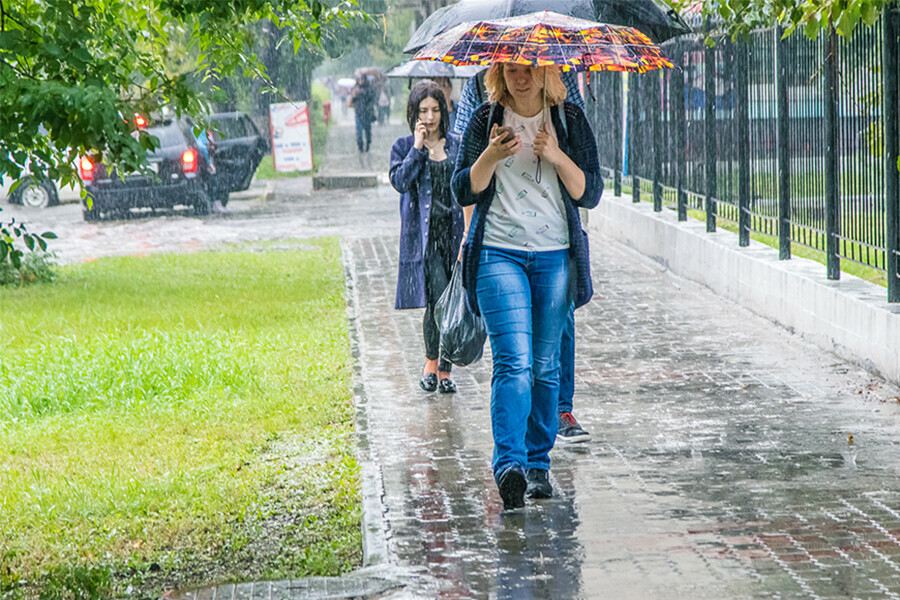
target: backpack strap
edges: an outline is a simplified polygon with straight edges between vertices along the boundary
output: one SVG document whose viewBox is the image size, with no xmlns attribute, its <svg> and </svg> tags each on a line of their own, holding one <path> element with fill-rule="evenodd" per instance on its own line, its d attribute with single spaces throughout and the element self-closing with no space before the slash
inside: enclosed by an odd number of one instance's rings
<svg viewBox="0 0 900 600">
<path fill-rule="evenodd" d="M 490 137 L 491 125 L 495 112 L 497 104 L 496 102 L 490 102 L 490 109 L 486 126 L 486 138 L 490 143 Z"/>
<path fill-rule="evenodd" d="M 567 118 L 564 103 L 557 106 L 560 113 L 560 120 L 562 124 L 563 128 L 563 134 L 567 141 L 568 146 L 568 133 Z"/>
</svg>

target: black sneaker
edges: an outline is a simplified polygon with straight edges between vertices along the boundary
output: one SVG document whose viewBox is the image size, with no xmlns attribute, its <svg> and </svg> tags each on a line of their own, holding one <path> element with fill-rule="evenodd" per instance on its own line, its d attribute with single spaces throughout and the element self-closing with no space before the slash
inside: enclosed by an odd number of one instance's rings
<svg viewBox="0 0 900 600">
<path fill-rule="evenodd" d="M 566 444 L 584 442 L 591 439 L 590 434 L 582 428 L 574 417 L 571 412 L 564 412 L 559 414 L 558 432 L 556 442 Z"/>
<path fill-rule="evenodd" d="M 526 489 L 526 480 L 524 472 L 521 466 L 517 465 L 512 465 L 504 470 L 497 479 L 497 484 L 502 501 L 503 499 L 504 510 L 511 510 L 521 508 L 525 506 L 524 497 Z"/>
<path fill-rule="evenodd" d="M 548 471 L 541 469 L 528 469 L 526 477 L 527 486 L 526 489 L 526 497 L 533 499 L 546 499 L 552 497 L 552 487 L 548 478 Z"/>
</svg>

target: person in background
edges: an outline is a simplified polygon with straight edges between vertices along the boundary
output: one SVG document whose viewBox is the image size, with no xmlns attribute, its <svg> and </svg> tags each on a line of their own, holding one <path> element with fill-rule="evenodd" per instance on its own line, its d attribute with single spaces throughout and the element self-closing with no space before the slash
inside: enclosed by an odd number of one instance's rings
<svg viewBox="0 0 900 600">
<path fill-rule="evenodd" d="M 398 139 L 391 150 L 389 175 L 393 187 L 400 193 L 401 233 L 399 268 L 395 308 L 401 309 L 425 307 L 423 326 L 426 359 L 419 386 L 426 392 L 455 393 L 456 387 L 450 377 L 452 364 L 440 357 L 440 331 L 434 319 L 434 307 L 449 282 L 463 234 L 464 222 L 462 210 L 450 193 L 450 180 L 459 145 L 459 138 L 449 134 L 448 109 L 443 91 L 433 81 L 423 80 L 411 89 L 407 107 L 407 119 L 412 135 Z"/>
<path fill-rule="evenodd" d="M 575 342 L 574 335 L 574 306 L 567 315 L 566 324 L 562 337 L 560 351 L 560 393 L 558 410 L 559 414 L 557 441 L 564 444 L 585 442 L 591 439 L 590 433 L 581 426 L 573 415 Z M 455 125 L 452 131 L 455 135 L 463 136 L 472 116 L 485 99 L 480 91 L 486 70 L 473 77 L 469 78 L 463 86 L 457 111 Z M 562 72 L 561 77 L 567 92 L 566 100 L 578 106 L 583 111 L 585 107 L 574 72 Z"/>
<path fill-rule="evenodd" d="M 355 111 L 356 140 L 360 156 L 360 163 L 363 164 L 363 155 L 368 153 L 370 148 L 372 135 L 372 122 L 375 117 L 374 109 L 376 100 L 375 91 L 365 74 L 360 74 L 357 78 L 356 84 L 353 88 L 350 95 L 350 101 Z"/>
<path fill-rule="evenodd" d="M 385 83 L 381 89 L 378 98 L 378 121 L 380 126 L 384 126 L 389 120 L 391 100 L 388 91 L 388 84 Z"/>
<path fill-rule="evenodd" d="M 216 147 L 214 136 L 209 130 L 203 130 L 195 134 L 195 138 L 199 149 L 209 167 L 209 172 L 211 176 L 211 180 L 209 193 L 213 198 L 212 211 L 215 213 L 224 213 L 228 211 L 226 207 L 228 199 L 228 193 L 220 191 L 219 181 L 216 172 L 214 159 Z"/>
<path fill-rule="evenodd" d="M 447 100 L 449 113 L 449 131 L 455 131 L 455 124 L 457 116 L 456 106 L 451 96 L 453 89 L 452 82 L 449 77 L 437 77 L 433 79 L 442 90 Z M 461 137 L 462 133 L 458 133 L 457 136 Z"/>
<path fill-rule="evenodd" d="M 596 207 L 603 189 L 595 139 L 582 109 L 564 100 L 568 94 L 556 67 L 535 67 L 499 63 L 491 66 L 485 78 L 490 103 L 481 105 L 470 121 L 463 138 L 452 181 L 452 191 L 462 207 L 474 206 L 463 250 L 463 277 L 470 305 L 482 315 L 491 342 L 493 365 L 491 388 L 491 418 L 494 447 L 492 469 L 505 510 L 523 507 L 525 498 L 551 498 L 549 453 L 557 437 L 560 378 L 559 348 L 569 312 L 589 301 L 593 293 L 586 236 L 581 227 L 579 209 Z"/>
</svg>

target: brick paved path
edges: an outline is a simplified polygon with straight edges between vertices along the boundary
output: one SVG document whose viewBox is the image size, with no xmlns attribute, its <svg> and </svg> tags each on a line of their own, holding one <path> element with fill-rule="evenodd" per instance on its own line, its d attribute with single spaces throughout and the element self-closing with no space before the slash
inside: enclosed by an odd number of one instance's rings
<svg viewBox="0 0 900 600">
<path fill-rule="evenodd" d="M 595 235 L 592 244 L 596 298 L 577 314 L 576 415 L 594 437 L 588 444 L 553 450 L 551 475 L 557 495 L 552 501 L 530 502 L 523 513 L 503 514 L 490 471 L 489 383 L 491 358 L 454 373 L 460 392 L 452 397 L 423 393 L 416 384 L 422 367 L 421 311 L 393 311 L 398 238 L 391 234 L 346 241 L 345 254 L 364 398 L 362 427 L 381 478 L 388 561 L 421 576 L 395 597 L 506 598 L 900 598 L 899 391 L 700 288 L 672 277 L 651 261 Z"/>
<path fill-rule="evenodd" d="M 553 450 L 552 480 L 557 493 L 553 500 L 529 503 L 524 511 L 504 515 L 491 477 L 489 413 L 490 355 L 473 367 L 454 371 L 460 392 L 452 397 L 423 393 L 416 385 L 422 365 L 421 311 L 393 311 L 398 239 L 397 194 L 389 187 L 312 195 L 289 181 L 277 181 L 275 202 L 260 214 L 232 216 L 227 225 L 267 224 L 269 237 L 342 235 L 360 409 L 361 455 L 365 462 L 367 523 L 382 535 L 367 535 L 367 551 L 382 561 L 350 578 L 219 586 L 183 598 L 429 598 L 566 599 L 900 598 L 900 391 L 689 283 L 673 278 L 656 264 L 594 234 L 591 240 L 596 299 L 577 313 L 576 415 L 594 436 L 590 443 Z M 328 146 L 347 160 L 331 160 L 332 169 L 357 170 L 351 127 L 336 127 Z M 386 151 L 403 127 L 375 131 L 373 169 L 386 170 Z M 408 585 L 384 597 L 397 576 Z"/>
</svg>

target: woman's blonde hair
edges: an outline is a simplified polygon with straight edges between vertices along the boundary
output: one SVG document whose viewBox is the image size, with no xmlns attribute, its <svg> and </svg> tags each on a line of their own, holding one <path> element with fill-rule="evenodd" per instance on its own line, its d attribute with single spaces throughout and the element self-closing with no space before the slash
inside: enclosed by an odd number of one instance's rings
<svg viewBox="0 0 900 600">
<path fill-rule="evenodd" d="M 538 67 L 531 67 L 534 81 L 546 87 L 547 104 L 551 106 L 563 103 L 567 96 L 567 89 L 561 78 L 559 68 L 553 65 Z M 488 93 L 488 101 L 497 102 L 505 106 L 509 104 L 511 96 L 507 88 L 503 72 L 505 63 L 494 63 L 489 68 L 484 79 L 485 87 Z"/>
</svg>

